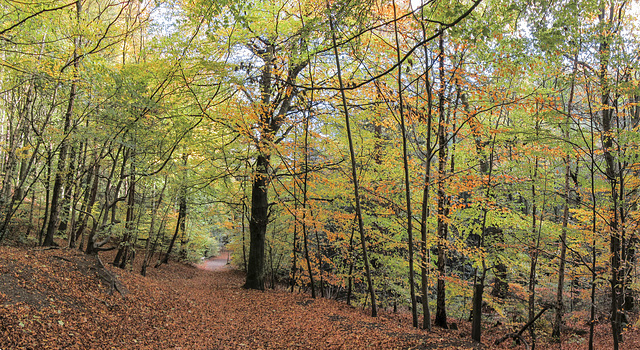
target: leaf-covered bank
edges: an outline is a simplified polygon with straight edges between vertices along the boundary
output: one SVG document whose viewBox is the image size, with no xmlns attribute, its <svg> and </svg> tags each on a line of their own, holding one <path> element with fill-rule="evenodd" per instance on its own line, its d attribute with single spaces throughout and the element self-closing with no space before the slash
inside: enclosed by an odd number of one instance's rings
<svg viewBox="0 0 640 350">
<path fill-rule="evenodd" d="M 46 250 L 0 247 L 0 348 L 15 349 L 258 349 L 494 349 L 493 341 L 510 331 L 510 327 L 498 326 L 491 329 L 483 343 L 475 345 L 467 340 L 470 327 L 466 322 L 461 323 L 459 330 L 438 330 L 428 332 L 411 328 L 408 313 L 382 312 L 379 318 L 370 318 L 366 311 L 331 300 L 311 299 L 309 295 L 278 290 L 259 291 L 242 289 L 243 275 L 232 269 L 212 272 L 177 263 L 171 263 L 149 271 L 145 277 L 105 265 L 110 273 L 117 274 L 125 292 L 108 294 L 109 287 L 91 258 L 74 250 L 56 249 Z M 610 347 L 605 323 L 599 327 L 598 348 Z M 565 342 L 565 349 L 584 348 L 584 341 L 574 337 Z M 628 346 L 639 345 L 631 334 L 625 334 Z M 543 348 L 552 344 L 538 344 Z M 508 342 L 502 345 L 508 349 Z"/>
</svg>

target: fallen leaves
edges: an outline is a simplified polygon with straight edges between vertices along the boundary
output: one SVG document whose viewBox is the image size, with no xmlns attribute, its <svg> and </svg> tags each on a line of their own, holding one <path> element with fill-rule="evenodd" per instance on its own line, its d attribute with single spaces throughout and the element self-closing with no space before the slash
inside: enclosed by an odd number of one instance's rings
<svg viewBox="0 0 640 350">
<path fill-rule="evenodd" d="M 464 323 L 458 331 L 437 330 L 428 332 L 411 328 L 408 315 L 387 313 L 372 319 L 366 310 L 351 307 L 337 301 L 311 298 L 307 295 L 276 290 L 258 291 L 242 289 L 243 275 L 231 270 L 205 271 L 189 266 L 173 263 L 149 271 L 148 277 L 106 266 L 130 292 L 125 295 L 108 295 L 109 285 L 103 285 L 90 258 L 74 250 L 34 251 L 25 252 L 18 248 L 0 247 L 0 280 L 11 284 L 0 284 L 0 348 L 49 349 L 255 349 L 494 349 L 491 345 L 473 344 L 464 334 L 470 334 Z M 503 332 L 492 329 L 484 343 L 489 344 Z M 563 349 L 584 348 L 586 343 L 565 345 Z"/>
</svg>

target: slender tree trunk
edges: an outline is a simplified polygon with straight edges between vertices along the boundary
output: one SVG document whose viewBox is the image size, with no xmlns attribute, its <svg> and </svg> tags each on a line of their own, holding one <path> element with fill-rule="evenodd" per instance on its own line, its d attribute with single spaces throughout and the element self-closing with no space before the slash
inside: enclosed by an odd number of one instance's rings
<svg viewBox="0 0 640 350">
<path fill-rule="evenodd" d="M 79 238 L 84 237 L 84 232 L 87 226 L 91 211 L 96 201 L 99 183 L 99 178 L 100 166 L 97 158 L 88 177 L 94 179 L 89 181 L 91 181 L 91 187 L 89 192 L 88 197 L 85 201 L 83 208 L 84 214 L 76 231 L 72 234 L 74 237 L 74 242 L 77 242 Z M 82 250 L 83 244 L 84 239 L 81 239 L 81 243 L 77 247 Z M 97 221 L 93 218 L 94 223 Z"/>
<path fill-rule="evenodd" d="M 122 185 L 126 179 L 125 170 L 128 160 L 129 151 L 125 149 L 124 145 L 120 145 L 113 160 L 109 174 L 105 176 L 107 180 L 105 185 L 104 194 L 104 203 L 97 220 L 95 220 L 92 229 L 87 238 L 87 246 L 85 250 L 86 254 L 90 255 L 98 253 L 101 247 L 109 242 L 112 236 L 113 231 L 112 229 L 113 225 L 117 224 L 116 215 L 117 203 L 123 199 L 118 197 Z M 120 175 L 117 184 L 113 187 L 112 182 L 115 175 L 119 158 L 122 153 L 123 157 L 120 167 Z M 98 232 L 106 229 L 108 235 L 101 241 L 97 241 Z M 106 224 L 111 217 L 110 224 Z"/>
<path fill-rule="evenodd" d="M 617 179 L 617 172 L 615 158 L 613 151 L 613 127 L 612 122 L 614 117 L 611 102 L 608 74 L 608 67 L 610 56 L 610 39 L 607 34 L 611 34 L 611 28 L 606 28 L 599 47 L 600 63 L 600 80 L 602 112 L 602 144 L 606 167 L 605 174 L 610 185 L 611 195 L 611 217 L 609 221 L 610 232 L 611 294 L 611 323 L 614 346 L 614 350 L 618 350 L 621 339 L 622 323 L 621 306 L 622 289 L 620 276 L 621 260 L 621 239 L 619 229 Z M 600 21 L 607 26 L 613 25 L 613 6 L 610 10 L 609 19 L 606 19 L 605 7 L 601 9 Z"/>
<path fill-rule="evenodd" d="M 246 212 L 246 205 L 243 198 L 242 209 L 241 225 L 242 237 L 242 243 L 243 265 L 243 269 L 246 273 L 248 265 L 246 250 L 245 226 Z"/>
<path fill-rule="evenodd" d="M 64 190 L 64 195 L 61 207 L 60 218 L 60 222 L 58 227 L 58 231 L 62 234 L 66 233 L 68 230 L 68 223 L 70 219 L 71 208 L 73 196 L 74 182 L 76 181 L 75 176 L 75 171 L 76 167 L 75 162 L 76 153 L 75 151 L 75 147 L 71 146 L 69 150 L 69 157 L 68 155 L 69 162 L 63 186 Z"/>
<path fill-rule="evenodd" d="M 371 271 L 368 258 L 366 242 L 359 192 L 359 187 L 356 166 L 355 154 L 349 116 L 348 107 L 345 94 L 339 55 L 337 48 L 335 29 L 330 6 L 328 1 L 326 2 L 329 17 L 329 21 L 332 38 L 334 57 L 336 61 L 336 66 L 343 110 L 345 117 L 345 122 L 349 147 L 351 163 L 351 172 L 354 188 L 354 192 L 356 208 L 356 213 L 361 240 L 363 258 L 365 266 L 365 270 L 369 292 L 371 299 L 371 311 L 372 317 L 377 317 L 377 309 L 375 293 L 371 276 Z"/>
<path fill-rule="evenodd" d="M 316 292 L 311 263 L 308 240 L 307 213 L 308 189 L 308 134 L 309 122 L 307 117 L 305 123 L 304 150 L 303 181 L 302 196 L 303 194 L 302 211 L 302 225 L 305 255 L 309 276 L 312 295 L 312 298 L 316 298 Z"/>
<path fill-rule="evenodd" d="M 179 207 L 178 216 L 174 233 L 171 240 L 166 252 L 162 260 L 154 267 L 158 267 L 159 265 L 168 263 L 170 255 L 175 245 L 176 240 L 179 234 L 184 227 L 184 222 L 186 218 L 187 205 L 186 200 L 186 188 L 183 187 L 179 196 Z"/>
<path fill-rule="evenodd" d="M 69 145 L 71 141 L 68 137 L 71 129 L 71 123 L 77 91 L 77 83 L 79 67 L 79 59 L 80 38 L 74 38 L 73 66 L 73 77 L 71 83 L 67 108 L 64 119 L 63 132 L 63 137 L 60 149 L 51 202 L 49 220 L 43 246 L 51 246 L 55 245 L 54 236 L 58 227 L 58 218 L 60 210 L 60 200 L 63 190 L 64 172 L 66 168 L 67 156 Z M 80 14 L 82 10 L 82 1 L 76 0 L 76 19 L 79 24 L 80 21 Z"/>
<path fill-rule="evenodd" d="M 438 165 L 437 214 L 438 258 L 437 265 L 438 269 L 437 294 L 435 325 L 442 328 L 448 328 L 446 312 L 446 297 L 445 274 L 447 243 L 447 234 L 448 228 L 445 217 L 447 213 L 447 199 L 445 189 L 445 182 L 447 162 L 447 135 L 445 119 L 445 83 L 444 50 L 444 33 L 442 32 L 439 39 L 440 56 L 439 61 L 440 82 L 438 112 L 439 120 L 437 135 L 438 141 Z"/>
<path fill-rule="evenodd" d="M 142 276 L 146 276 L 146 271 L 150 257 L 150 252 L 152 243 L 153 234 L 155 230 L 155 223 L 158 209 L 160 202 L 162 198 L 162 194 L 160 194 L 159 199 L 155 201 L 156 192 L 156 188 L 154 183 L 151 196 L 152 205 L 151 212 L 151 219 L 149 227 L 148 237 L 144 249 L 144 253 L 145 253 L 141 267 L 140 273 Z"/>
<path fill-rule="evenodd" d="M 315 284 L 313 274 L 310 257 L 309 247 L 308 242 L 308 235 L 306 221 L 306 211 L 305 204 L 303 204 L 302 228 L 303 232 L 303 242 L 305 255 L 305 259 L 307 266 L 307 270 L 309 275 L 311 291 L 312 293 L 312 298 L 316 298 Z"/>
<path fill-rule="evenodd" d="M 0 217 L 4 216 L 4 220 L 0 224 L 0 242 L 2 241 L 8 229 L 11 220 L 26 197 L 25 190 L 26 179 L 37 156 L 39 146 L 41 142 L 38 141 L 30 159 L 23 156 L 19 163 L 18 177 L 14 187 L 13 195 L 11 195 L 12 183 L 14 176 L 15 169 L 18 163 L 18 158 L 16 154 L 18 147 L 24 148 L 29 146 L 29 138 L 30 130 L 28 120 L 28 114 L 32 113 L 33 109 L 34 91 L 34 81 L 31 80 L 27 89 L 24 106 L 20 110 L 16 123 L 15 132 L 11 130 L 11 121 L 8 122 L 9 126 L 9 143 L 4 180 L 2 186 L 2 194 L 0 194 Z M 31 226 L 31 219 L 29 223 Z"/>
<path fill-rule="evenodd" d="M 564 304 L 563 299 L 566 259 L 566 252 L 567 248 L 566 244 L 569 215 L 570 190 L 569 186 L 570 174 L 570 159 L 568 151 L 564 158 L 565 166 L 564 193 L 565 198 L 564 203 L 562 223 L 562 230 L 560 238 L 560 261 L 558 275 L 558 285 L 556 299 L 556 313 L 552 333 L 552 337 L 560 341 L 564 311 Z M 567 114 L 565 119 L 564 132 L 565 141 L 569 142 L 569 129 L 573 106 L 575 80 L 575 76 L 577 71 L 578 53 L 575 53 L 573 67 L 569 97 L 567 105 Z"/>
<path fill-rule="evenodd" d="M 394 21 L 394 28 L 396 48 L 396 58 L 398 66 L 397 76 L 400 122 L 403 147 L 402 152 L 404 176 L 407 222 L 408 248 L 409 275 L 410 293 L 412 317 L 413 327 L 418 328 L 418 319 L 416 298 L 414 277 L 413 244 L 413 226 L 411 200 L 410 183 L 408 159 L 406 127 L 404 112 L 404 108 L 402 78 L 402 65 L 400 48 L 400 44 L 397 25 L 397 21 Z M 397 19 L 397 12 L 395 0 L 393 2 L 394 19 Z"/>
<path fill-rule="evenodd" d="M 349 256 L 350 254 L 349 263 L 348 283 L 347 292 L 347 305 L 351 305 L 352 288 L 353 280 L 353 271 L 355 263 L 355 249 L 354 245 L 355 227 L 355 223 L 352 227 L 350 239 L 349 244 Z"/>
<path fill-rule="evenodd" d="M 432 114 L 433 106 L 433 101 L 432 86 L 429 77 L 431 66 L 428 60 L 429 54 L 426 43 L 423 47 L 425 59 L 425 90 L 427 94 L 427 133 L 426 137 L 427 151 L 425 163 L 425 167 L 424 184 L 422 196 L 421 225 L 421 286 L 422 298 L 423 320 L 423 329 L 431 330 L 431 315 L 429 305 L 429 301 L 428 282 L 430 261 L 429 256 L 429 248 L 427 245 L 428 230 L 427 225 L 427 220 L 430 215 L 429 197 L 431 188 L 431 163 L 434 155 L 434 148 L 431 143 L 432 141 L 432 126 L 433 118 Z M 421 26 L 423 38 L 427 36 L 423 18 L 421 22 Z M 425 12 L 421 12 L 423 17 Z"/>
<path fill-rule="evenodd" d="M 536 270 L 539 253 L 540 234 L 537 230 L 537 204 L 536 200 L 537 196 L 535 182 L 537 178 L 538 166 L 538 159 L 536 156 L 534 167 L 534 173 L 532 177 L 531 193 L 532 195 L 532 233 L 533 237 L 537 237 L 535 246 L 531 249 L 530 258 L 531 258 L 530 267 L 528 293 L 528 312 L 529 322 L 532 323 L 535 316 L 535 308 L 536 286 L 537 281 L 536 274 Z M 532 350 L 535 349 L 536 340 L 535 329 L 533 323 L 529 328 L 532 344 Z"/>
<path fill-rule="evenodd" d="M 290 285 L 291 293 L 294 293 L 294 288 L 296 284 L 297 262 L 298 238 L 298 222 L 297 218 L 293 222 L 294 228 L 293 232 L 292 255 L 292 263 L 290 273 Z M 294 212 L 296 216 L 297 216 L 298 210 L 297 188 L 297 184 L 293 187 L 294 207 Z M 296 168 L 294 161 L 294 172 Z"/>
<path fill-rule="evenodd" d="M 45 208 L 44 213 L 42 217 L 42 224 L 39 231 L 38 238 L 38 244 L 42 245 L 48 221 L 50 205 L 50 198 L 51 170 L 52 164 L 51 164 L 53 153 L 48 151 L 46 163 L 46 169 L 45 186 L 44 184 L 45 190 Z"/>
<path fill-rule="evenodd" d="M 596 288 L 597 272 L 596 274 L 597 251 L 596 246 L 597 248 L 597 201 L 595 187 L 595 174 L 596 170 L 595 151 L 595 140 L 594 119 L 595 117 L 592 112 L 590 100 L 588 100 L 589 104 L 590 122 L 590 173 L 591 187 L 590 185 L 592 204 L 592 219 L 592 224 L 591 231 L 592 235 L 591 260 L 591 283 L 590 306 L 589 335 L 589 350 L 594 350 L 594 338 L 595 322 Z M 587 85 L 587 96 L 590 96 Z"/>
<path fill-rule="evenodd" d="M 326 298 L 325 292 L 323 274 L 323 262 L 322 260 L 323 254 L 319 237 L 318 230 L 314 223 L 314 230 L 316 241 L 316 256 L 318 272 L 320 278 L 319 283 L 320 294 L 322 298 Z M 311 216 L 313 217 L 313 213 L 314 212 L 310 211 Z"/>
<path fill-rule="evenodd" d="M 472 339 L 478 342 L 481 342 L 482 326 L 482 307 L 484 288 L 488 269 L 487 266 L 485 256 L 481 257 L 482 269 L 480 277 L 477 277 L 477 270 L 474 282 L 474 291 L 472 299 Z M 493 162 L 495 146 L 495 134 L 492 143 L 491 152 L 488 163 L 485 158 L 481 155 L 480 167 L 482 173 L 487 175 L 487 180 L 485 192 L 485 196 L 488 201 L 491 194 L 491 185 L 493 169 Z M 480 232 L 480 237 L 477 246 L 479 250 L 484 248 L 487 232 L 487 221 L 488 209 L 485 204 L 482 210 L 483 211 Z M 480 154 L 484 154 L 480 147 L 478 150 Z M 484 168 L 482 164 L 488 165 Z"/>
<path fill-rule="evenodd" d="M 132 174 L 129 179 L 130 183 L 129 184 L 126 215 L 125 222 L 125 233 L 113 263 L 113 265 L 123 269 L 125 268 L 129 257 L 129 252 L 131 251 L 132 237 L 134 234 L 135 226 L 134 228 L 135 212 L 136 180 L 134 175 L 135 171 L 132 165 Z"/>
<path fill-rule="evenodd" d="M 159 225 L 156 233 L 155 234 L 155 238 L 149 249 L 145 255 L 145 259 L 142 264 L 141 275 L 145 276 L 147 268 L 155 253 L 159 242 L 164 240 L 165 224 L 171 206 L 166 204 L 166 208 Z M 159 197 L 155 206 L 155 211 L 159 210 L 163 200 L 167 182 L 167 176 L 165 176 L 162 189 Z M 150 227 L 149 236 L 150 240 L 153 232 Z"/>
</svg>

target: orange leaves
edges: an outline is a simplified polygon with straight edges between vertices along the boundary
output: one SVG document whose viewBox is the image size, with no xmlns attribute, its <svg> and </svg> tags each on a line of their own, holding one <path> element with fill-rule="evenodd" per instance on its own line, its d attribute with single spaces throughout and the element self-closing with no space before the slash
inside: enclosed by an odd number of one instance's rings
<svg viewBox="0 0 640 350">
<path fill-rule="evenodd" d="M 333 300 L 313 299 L 304 294 L 275 291 L 262 292 L 242 289 L 243 276 L 234 271 L 214 272 L 202 271 L 189 266 L 171 263 L 158 270 L 150 270 L 147 278 L 118 270 L 123 282 L 131 292 L 126 298 L 106 295 L 93 275 L 81 275 L 75 268 L 81 266 L 85 257 L 72 251 L 58 251 L 37 252 L 34 257 L 26 258 L 20 249 L 2 247 L 0 257 L 0 276 L 4 276 L 10 264 L 16 263 L 25 271 L 31 271 L 30 279 L 53 286 L 58 285 L 63 287 L 42 295 L 42 300 L 51 300 L 49 304 L 39 309 L 34 306 L 35 300 L 20 304 L 3 305 L 0 309 L 0 348 L 93 348 L 168 349 L 172 348 L 193 349 L 229 349 L 250 348 L 254 349 L 325 348 L 330 349 L 359 348 L 391 349 L 416 347 L 426 342 L 443 348 L 447 343 L 437 343 L 437 338 L 444 338 L 443 334 L 432 335 L 411 328 L 403 316 L 383 313 L 380 318 L 372 319 L 359 310 Z M 56 273 L 46 274 L 39 270 L 40 263 L 52 263 Z M 21 282 L 31 286 L 26 275 L 19 274 Z M 6 291 L 3 283 L 3 289 L 9 298 L 16 297 L 15 293 Z M 58 255 L 74 262 L 51 258 Z M 59 277 L 68 275 L 71 279 L 65 281 Z"/>
</svg>

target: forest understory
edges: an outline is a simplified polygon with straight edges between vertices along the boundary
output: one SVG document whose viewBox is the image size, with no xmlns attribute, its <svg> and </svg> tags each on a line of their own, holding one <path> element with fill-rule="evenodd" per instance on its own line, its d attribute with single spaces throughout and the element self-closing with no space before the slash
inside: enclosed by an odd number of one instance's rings
<svg viewBox="0 0 640 350">
<path fill-rule="evenodd" d="M 349 306 L 342 302 L 319 298 L 313 299 L 306 293 L 291 293 L 281 288 L 264 291 L 242 289 L 244 274 L 231 268 L 208 271 L 193 265 L 171 262 L 156 269 L 149 269 L 147 277 L 106 264 L 100 266 L 96 259 L 73 249 L 50 249 L 1 246 L 0 254 L 0 349 L 293 349 L 525 349 L 524 345 L 506 341 L 497 347 L 494 342 L 523 324 L 486 323 L 483 343 L 475 343 L 470 340 L 471 324 L 465 320 L 449 319 L 450 323 L 458 323 L 457 331 L 434 328 L 432 332 L 411 328 L 411 314 L 406 309 L 395 313 L 390 310 L 383 311 L 374 319 L 361 307 Z M 586 324 L 569 325 L 560 344 L 537 341 L 537 349 L 583 349 L 587 344 L 588 328 Z M 612 348 L 609 322 L 603 321 L 596 328 L 596 349 Z M 640 349 L 640 335 L 637 328 L 631 327 L 623 333 L 624 349 Z M 121 284 L 115 289 L 109 281 L 114 275 Z M 101 261 L 110 261 L 112 252 L 103 252 Z M 485 320 L 492 320 L 491 315 L 486 315 Z"/>
</svg>

